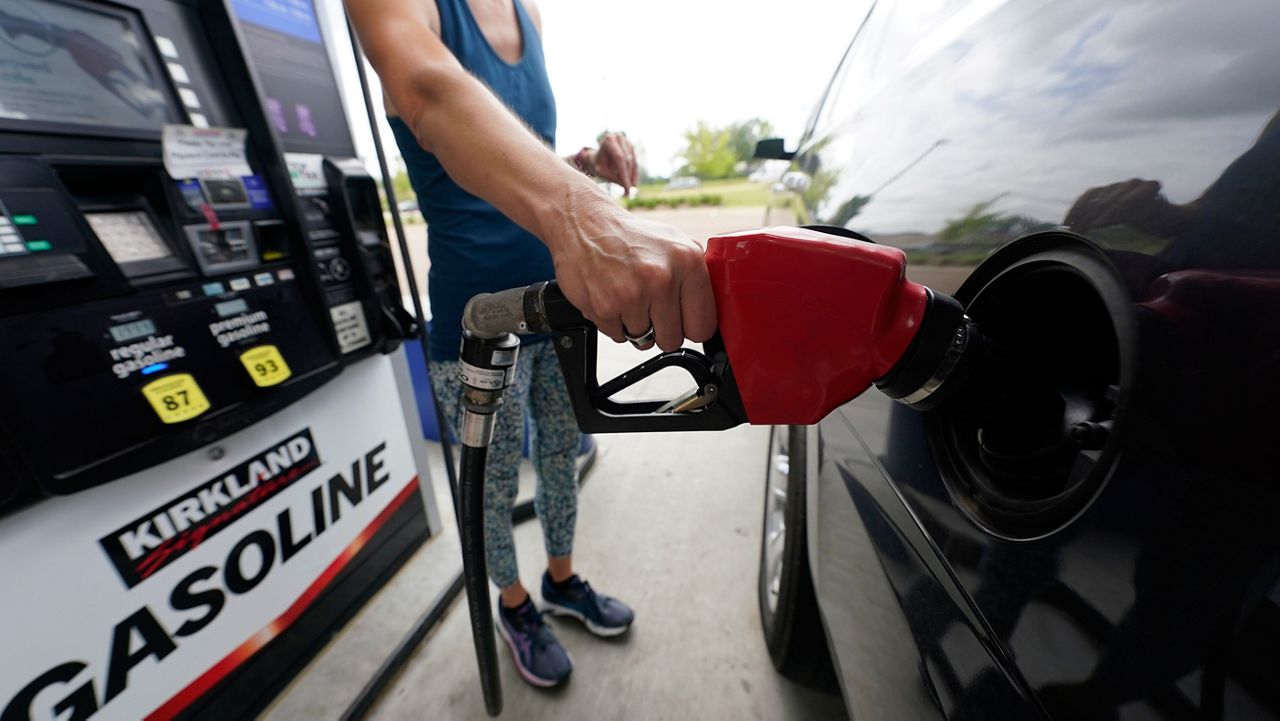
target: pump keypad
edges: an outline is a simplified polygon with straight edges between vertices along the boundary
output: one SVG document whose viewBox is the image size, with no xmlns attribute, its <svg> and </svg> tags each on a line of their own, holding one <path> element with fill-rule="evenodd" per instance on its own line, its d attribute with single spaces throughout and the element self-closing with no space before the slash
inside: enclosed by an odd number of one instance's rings
<svg viewBox="0 0 1280 721">
<path fill-rule="evenodd" d="M 163 423 L 168 424 L 180 423 L 195 418 L 208 410 L 212 406 L 193 376 L 186 373 L 180 373 L 158 379 L 143 386 L 142 392 Z"/>
<path fill-rule="evenodd" d="M 8 217 L 0 216 L 0 255 L 5 255 L 25 253 L 26 249 L 23 239 L 16 228 L 13 226 Z"/>
</svg>

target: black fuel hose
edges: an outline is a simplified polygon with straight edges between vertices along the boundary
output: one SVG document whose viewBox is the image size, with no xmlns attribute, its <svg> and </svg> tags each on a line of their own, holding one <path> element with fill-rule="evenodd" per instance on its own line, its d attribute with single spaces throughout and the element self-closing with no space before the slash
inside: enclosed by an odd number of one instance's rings
<svg viewBox="0 0 1280 721">
<path fill-rule="evenodd" d="M 491 608 L 484 539 L 484 479 L 488 445 L 476 447 L 463 443 L 460 456 L 461 546 L 464 580 L 478 667 L 486 709 L 490 717 L 497 717 L 502 711 L 503 703 L 495 638 L 495 625 Z"/>
<path fill-rule="evenodd" d="M 359 721 L 365 718 L 376 704 L 382 693 L 393 681 L 434 629 L 443 621 L 458 596 L 463 593 L 464 579 L 462 571 L 458 569 L 451 577 L 449 582 L 426 609 L 366 683 L 357 696 L 339 717 L 343 721 Z M 517 526 L 536 517 L 535 502 L 531 498 L 516 505 L 512 513 L 512 523 Z M 579 485 L 585 484 L 594 468 L 597 452 L 594 446 L 579 461 Z"/>
<path fill-rule="evenodd" d="M 458 365 L 458 378 L 463 388 L 462 407 L 460 470 L 459 526 L 464 579 L 476 658 L 487 712 L 492 717 L 500 715 L 503 704 L 494 633 L 495 629 L 485 554 L 484 523 L 484 492 L 487 449 L 492 441 L 497 414 L 503 403 L 503 395 L 514 377 L 520 346 L 518 338 L 513 333 L 485 334 L 472 332 L 465 323 Z"/>
</svg>

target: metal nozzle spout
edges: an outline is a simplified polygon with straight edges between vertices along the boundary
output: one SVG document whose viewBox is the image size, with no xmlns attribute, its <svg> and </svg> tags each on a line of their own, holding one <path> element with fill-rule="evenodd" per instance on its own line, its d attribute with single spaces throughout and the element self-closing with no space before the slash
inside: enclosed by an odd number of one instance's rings
<svg viewBox="0 0 1280 721">
<path fill-rule="evenodd" d="M 1062 433 L 1063 398 L 1024 359 L 1013 357 L 989 337 L 964 312 L 961 305 L 952 297 L 930 290 L 928 308 L 916 339 L 893 369 L 875 383 L 881 392 L 914 409 L 924 411 L 939 409 L 973 418 L 989 431 L 1012 429 L 1021 443 L 1039 446 L 1054 442 Z"/>
<path fill-rule="evenodd" d="M 521 334 L 548 333 L 591 326 L 580 311 L 570 303 L 555 281 L 544 281 L 524 287 L 476 295 L 464 307 L 462 322 L 463 328 L 482 338 L 492 338 L 507 333 Z"/>
<path fill-rule="evenodd" d="M 463 310 L 462 327 L 479 337 L 492 338 L 508 333 L 523 334 L 531 331 L 526 320 L 524 303 L 526 293 L 530 288 L 520 287 L 493 293 L 480 294 L 471 298 Z"/>
</svg>

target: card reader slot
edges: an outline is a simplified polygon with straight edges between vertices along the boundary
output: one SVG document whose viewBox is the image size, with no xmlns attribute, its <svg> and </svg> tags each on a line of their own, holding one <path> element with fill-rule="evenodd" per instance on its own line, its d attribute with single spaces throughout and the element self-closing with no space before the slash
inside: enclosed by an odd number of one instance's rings
<svg viewBox="0 0 1280 721">
<path fill-rule="evenodd" d="M 259 265 L 257 246 L 251 225 L 246 221 L 221 223 L 217 228 L 210 225 L 192 225 L 185 228 L 192 251 L 202 271 L 208 276 L 253 268 Z"/>
</svg>

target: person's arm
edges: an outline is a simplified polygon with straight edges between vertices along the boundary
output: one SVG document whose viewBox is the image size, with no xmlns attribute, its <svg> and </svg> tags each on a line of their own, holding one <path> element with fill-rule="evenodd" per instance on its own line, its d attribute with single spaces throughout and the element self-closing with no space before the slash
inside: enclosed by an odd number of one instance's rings
<svg viewBox="0 0 1280 721">
<path fill-rule="evenodd" d="M 672 227 L 640 219 L 626 212 L 540 142 L 482 83 L 465 71 L 430 27 L 423 0 L 345 0 L 363 47 L 396 109 L 424 148 L 434 153 L 457 184 L 490 203 L 543 241 L 551 252 L 558 280 L 567 297 L 608 336 L 621 342 L 624 329 L 637 336 L 653 326 L 659 346 L 666 350 L 677 349 L 685 337 L 700 342 L 714 334 L 717 315 L 701 247 Z"/>
</svg>

